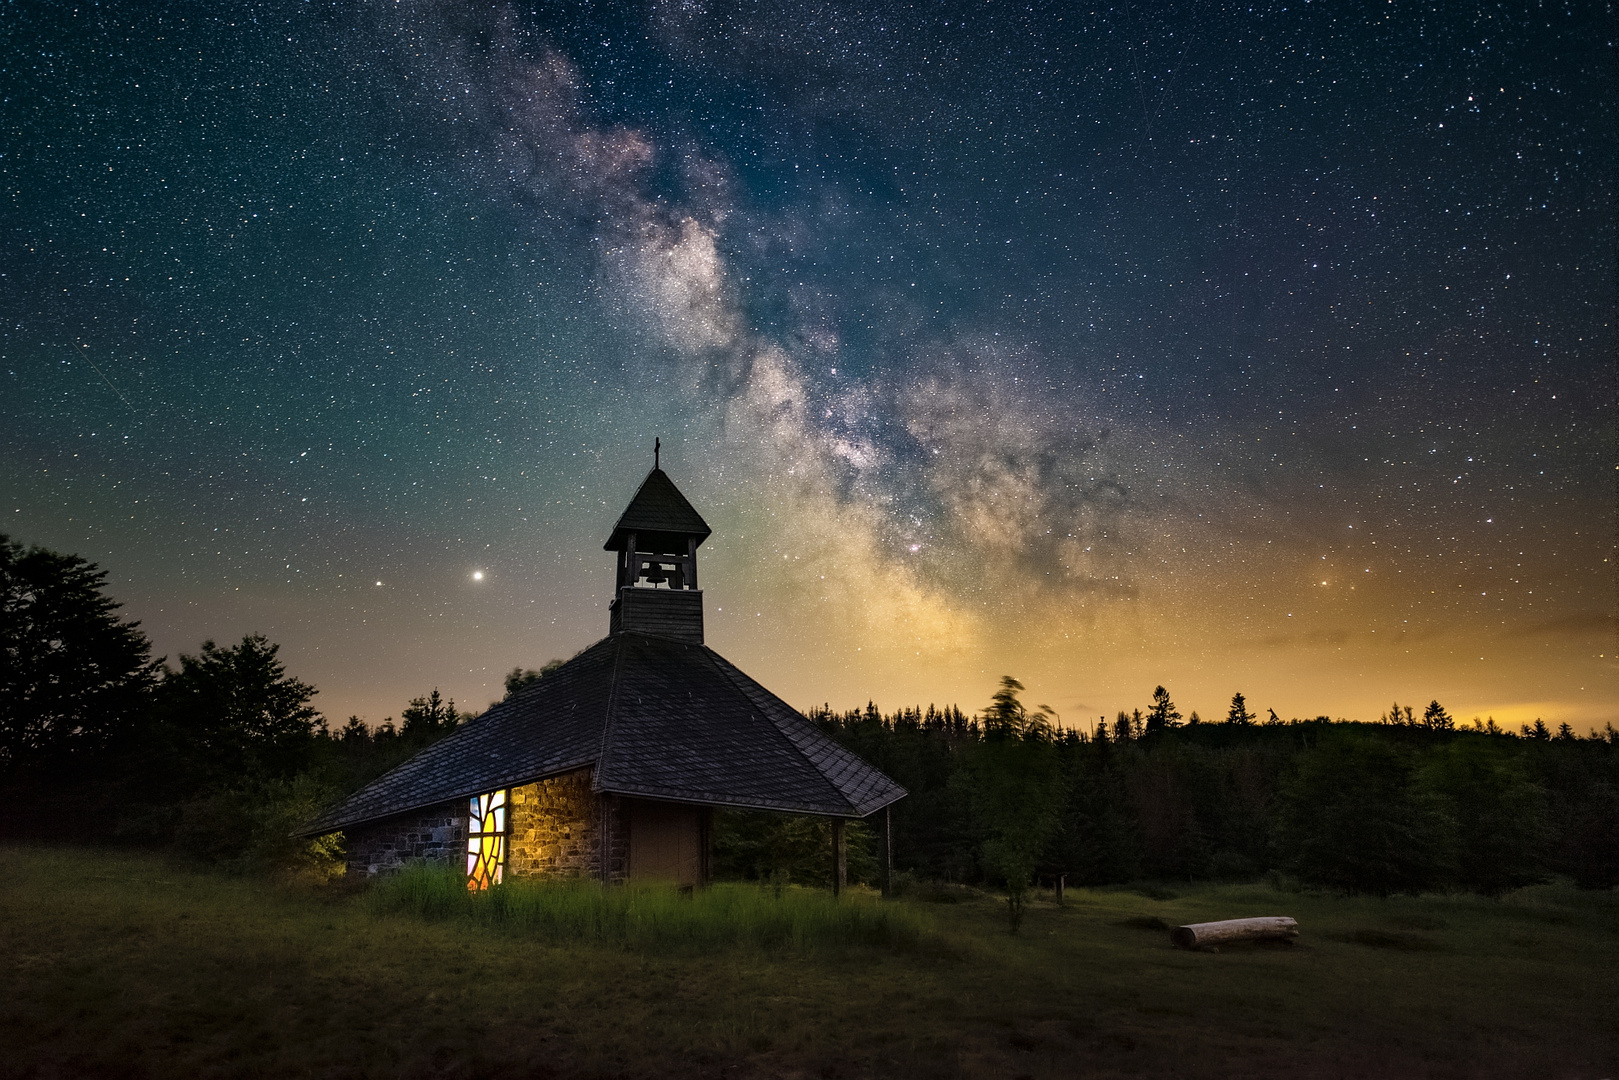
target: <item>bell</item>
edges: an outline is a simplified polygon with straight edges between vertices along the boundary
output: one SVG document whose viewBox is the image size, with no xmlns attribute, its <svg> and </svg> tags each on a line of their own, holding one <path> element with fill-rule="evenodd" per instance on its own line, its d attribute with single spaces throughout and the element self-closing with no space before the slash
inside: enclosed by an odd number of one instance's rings
<svg viewBox="0 0 1619 1080">
<path fill-rule="evenodd" d="M 646 568 L 642 575 L 645 581 L 654 586 L 666 581 L 667 577 L 664 572 L 662 562 L 651 562 L 646 564 Z"/>
</svg>

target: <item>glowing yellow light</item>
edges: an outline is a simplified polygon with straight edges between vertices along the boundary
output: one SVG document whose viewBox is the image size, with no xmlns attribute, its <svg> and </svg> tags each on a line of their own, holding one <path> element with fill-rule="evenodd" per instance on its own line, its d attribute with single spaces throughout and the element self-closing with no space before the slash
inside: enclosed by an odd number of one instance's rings
<svg viewBox="0 0 1619 1080">
<path fill-rule="evenodd" d="M 480 570 L 472 572 L 472 579 L 475 581 L 482 581 L 484 577 L 484 572 Z"/>
</svg>

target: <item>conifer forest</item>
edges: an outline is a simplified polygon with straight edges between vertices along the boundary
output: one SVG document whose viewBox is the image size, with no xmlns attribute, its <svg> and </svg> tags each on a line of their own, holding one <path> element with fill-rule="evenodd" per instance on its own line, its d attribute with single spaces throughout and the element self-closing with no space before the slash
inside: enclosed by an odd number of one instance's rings
<svg viewBox="0 0 1619 1080">
<path fill-rule="evenodd" d="M 892 810 L 892 858 L 901 883 L 965 883 L 1005 890 L 1014 901 L 1037 884 L 1275 880 L 1343 892 L 1381 895 L 1451 889 L 1492 895 L 1557 877 L 1596 890 L 1619 885 L 1619 734 L 1533 724 L 1509 732 L 1490 722 L 1457 723 L 1440 703 L 1392 706 L 1368 721 L 1259 715 L 1240 692 L 1220 718 L 1183 717 L 1165 686 L 1142 695 L 1145 702 L 1081 732 L 1022 700 L 1023 686 L 1010 674 L 980 706 L 810 711 L 810 720 L 910 791 Z M 407 699 L 397 722 L 331 724 L 310 705 L 316 690 L 287 672 L 274 644 L 257 635 L 159 662 L 138 626 L 121 618 L 99 568 L 77 557 L 5 542 L 0 547 L 5 600 L 0 688 L 0 773 L 10 835 L 155 846 L 237 870 L 296 868 L 331 874 L 341 865 L 342 837 L 296 840 L 289 832 L 330 804 L 476 717 L 430 688 Z M 714 859 L 720 877 L 817 885 L 831 880 L 829 823 L 821 819 L 731 811 L 715 825 Z M 878 829 L 869 820 L 849 826 L 849 874 L 856 880 L 876 881 Z M 506 677 L 508 695 L 555 669 L 555 662 Z"/>
</svg>

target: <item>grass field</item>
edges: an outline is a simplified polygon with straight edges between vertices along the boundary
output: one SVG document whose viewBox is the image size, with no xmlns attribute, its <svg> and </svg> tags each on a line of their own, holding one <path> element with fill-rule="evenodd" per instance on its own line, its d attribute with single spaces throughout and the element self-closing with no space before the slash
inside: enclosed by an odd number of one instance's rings
<svg viewBox="0 0 1619 1080">
<path fill-rule="evenodd" d="M 589 915 L 608 929 L 578 941 L 567 924 L 534 914 L 540 899 L 511 900 L 512 916 L 399 898 L 218 876 L 152 857 L 74 849 L 0 848 L 0 1076 L 460 1077 L 579 1076 L 848 1077 L 878 1076 L 1619 1077 L 1619 908 L 1614 895 L 1545 886 L 1493 901 L 1468 896 L 1351 900 L 1250 886 L 1071 892 L 1064 908 L 1037 902 L 1014 938 L 995 899 L 961 889 L 888 904 L 860 894 L 837 901 L 861 913 L 828 912 L 829 897 L 790 890 L 780 899 L 750 886 L 724 886 L 697 900 L 645 897 L 652 920 Z M 1191 954 L 1169 947 L 1166 925 L 1256 914 L 1294 915 L 1302 926 L 1298 945 Z M 711 923 L 729 909 L 776 930 L 716 933 Z"/>
</svg>

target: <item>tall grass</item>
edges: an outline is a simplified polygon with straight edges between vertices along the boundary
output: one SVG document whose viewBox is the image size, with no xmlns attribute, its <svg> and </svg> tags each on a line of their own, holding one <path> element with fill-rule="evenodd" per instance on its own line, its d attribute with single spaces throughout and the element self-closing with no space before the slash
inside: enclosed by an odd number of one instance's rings
<svg viewBox="0 0 1619 1080">
<path fill-rule="evenodd" d="M 776 888 L 730 883 L 684 893 L 672 887 L 604 885 L 588 880 L 513 880 L 480 894 L 468 893 L 463 875 L 438 867 L 417 864 L 373 886 L 367 898 L 373 913 L 408 914 L 428 919 L 462 922 L 560 941 L 586 941 L 640 948 L 713 949 L 741 946 L 772 950 L 813 951 L 854 946 L 907 952 L 942 947 L 943 940 L 927 917 L 906 905 L 883 902 L 867 894 L 851 892 L 835 900 L 825 892 L 794 887 Z"/>
</svg>

